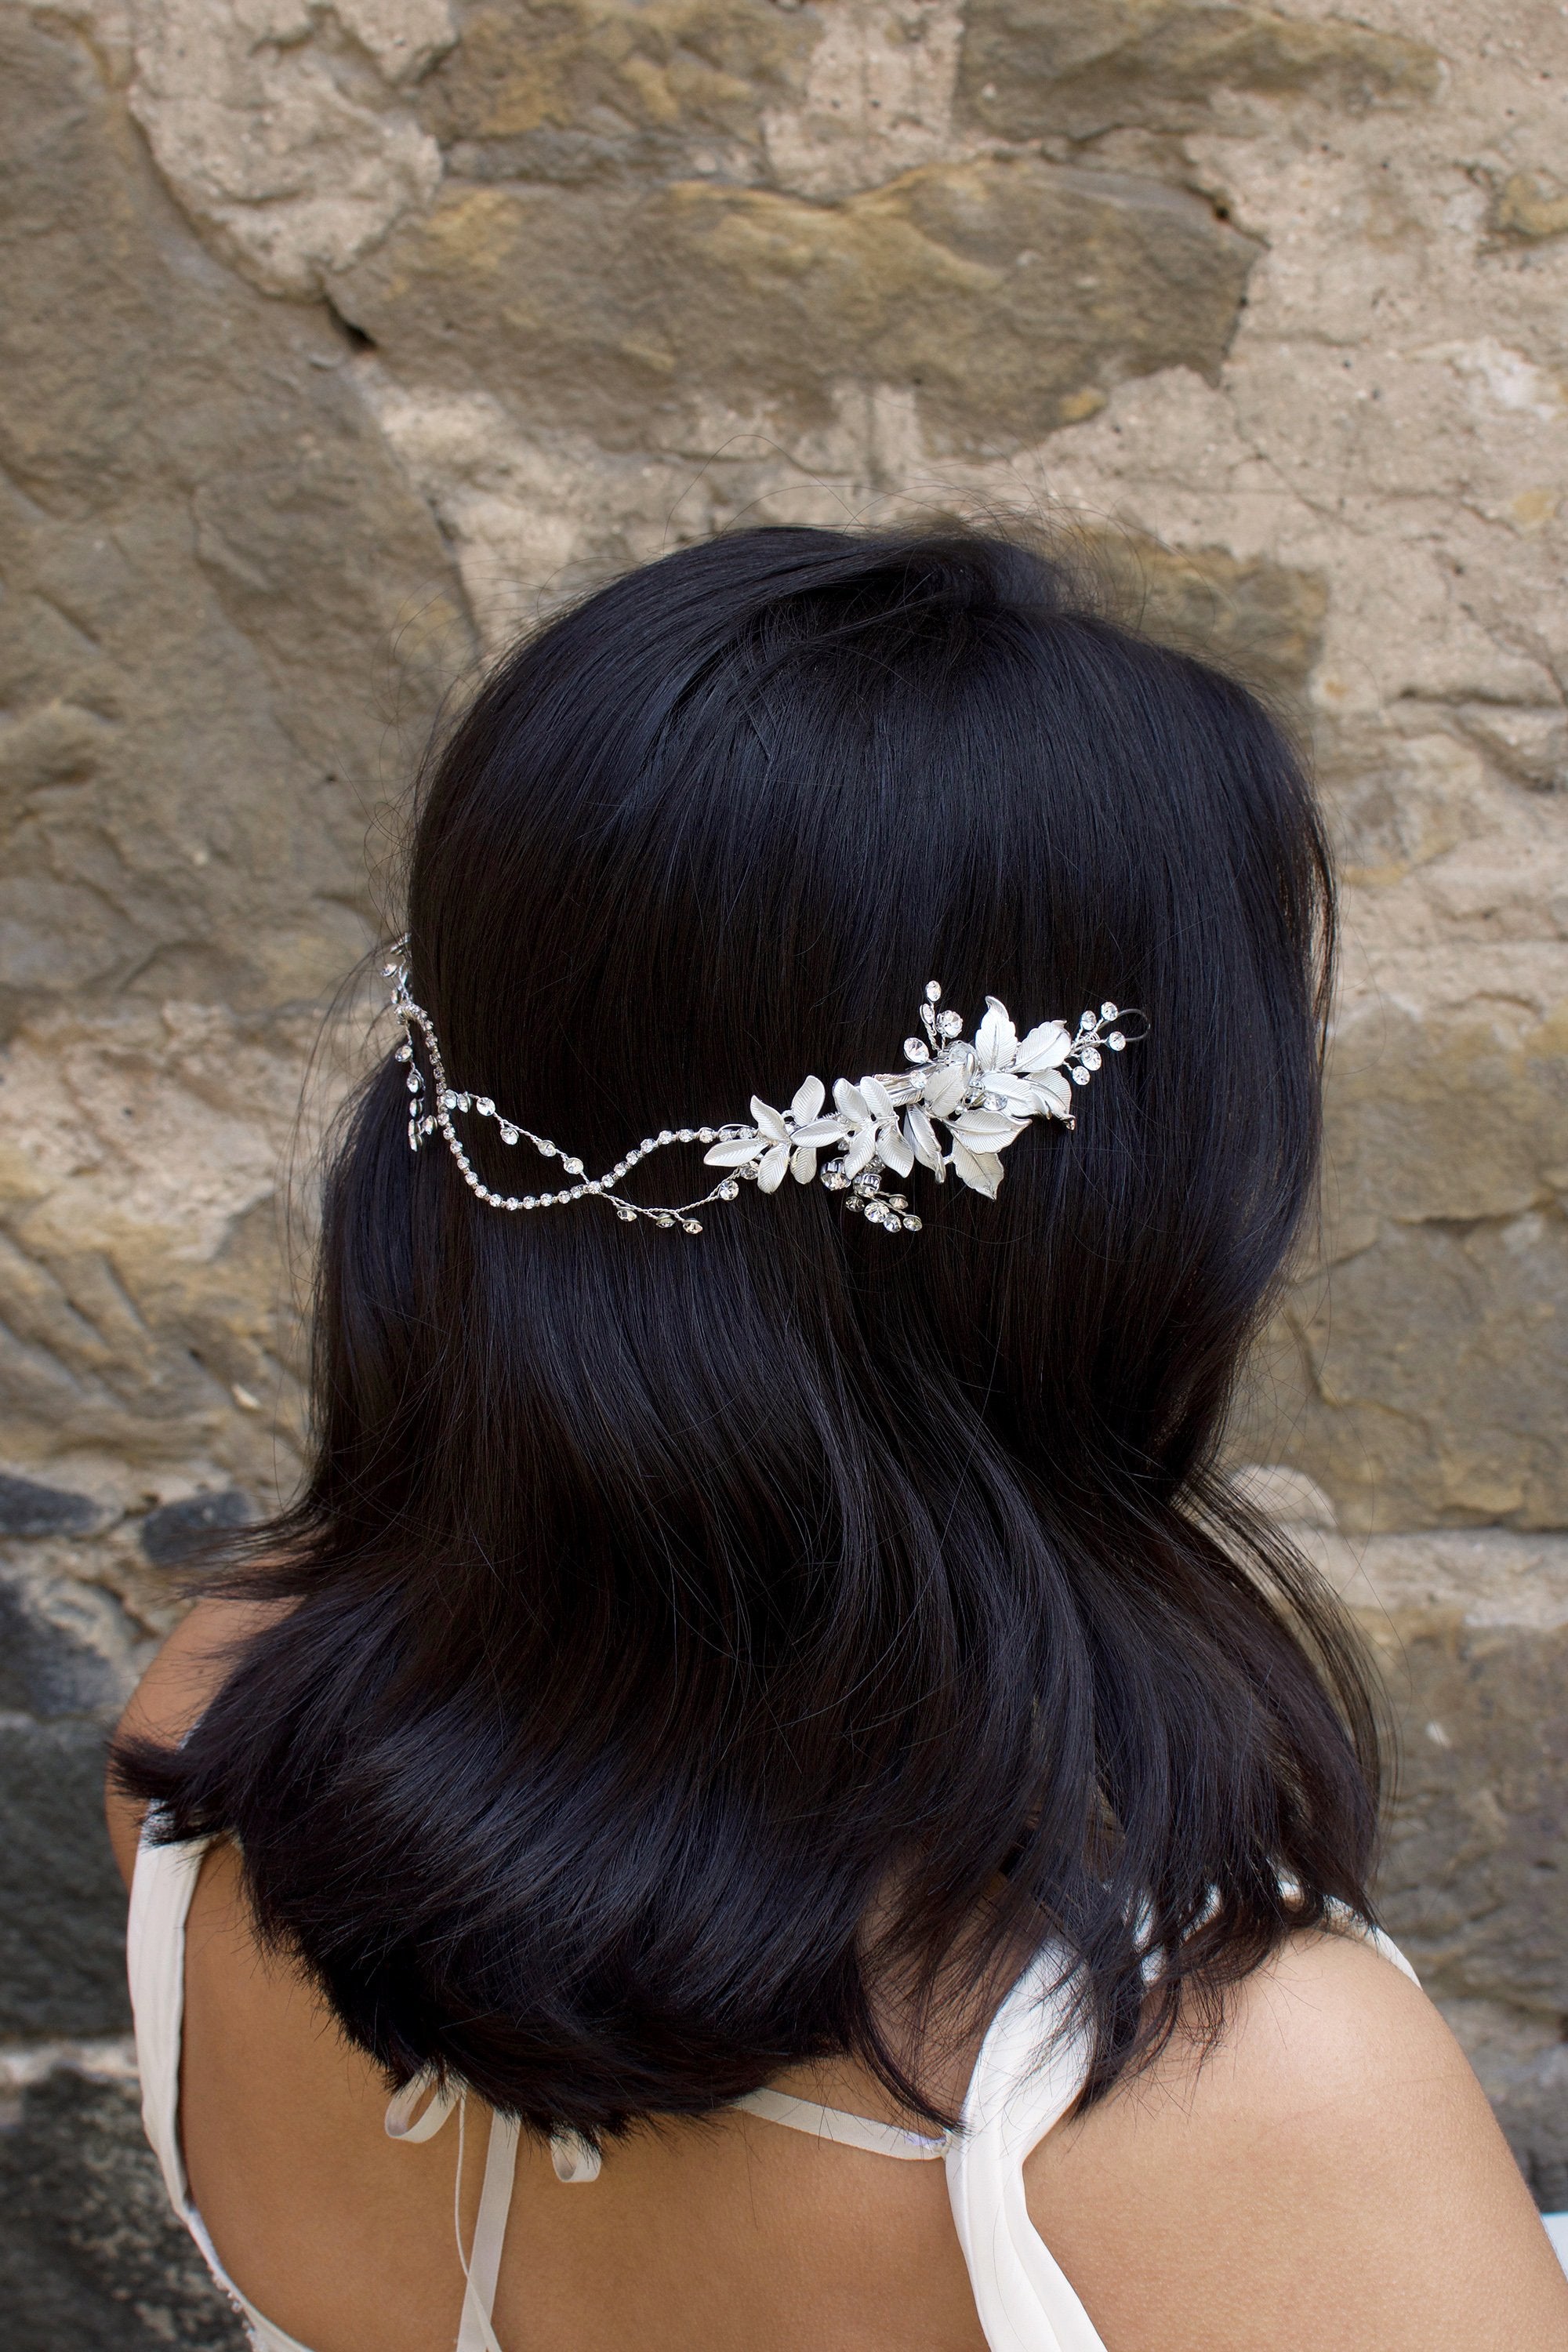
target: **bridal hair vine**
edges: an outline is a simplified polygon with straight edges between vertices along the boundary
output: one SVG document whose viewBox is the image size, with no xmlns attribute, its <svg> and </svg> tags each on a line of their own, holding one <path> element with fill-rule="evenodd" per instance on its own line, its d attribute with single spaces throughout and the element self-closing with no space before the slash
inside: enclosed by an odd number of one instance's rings
<svg viewBox="0 0 1568 2352">
<path fill-rule="evenodd" d="M 500 1112 L 490 1097 L 451 1087 L 431 1016 L 410 993 L 406 937 L 395 943 L 383 974 L 394 982 L 392 1011 L 405 1033 L 395 1057 L 407 1066 L 408 1144 L 413 1151 L 439 1133 L 476 1199 L 507 1212 L 557 1208 L 592 1197 L 608 1202 L 621 1220 L 701 1232 L 697 1210 L 737 1198 L 742 1179 L 771 1194 L 787 1176 L 847 1194 L 846 1207 L 889 1231 L 920 1231 L 921 1220 L 902 1192 L 886 1188 L 921 1164 L 941 1184 L 950 1171 L 963 1184 L 994 1200 L 1005 1171 L 1001 1155 L 1037 1118 L 1074 1127 L 1074 1088 L 1087 1086 L 1107 1050 L 1116 1054 L 1148 1033 L 1142 1015 L 1108 1003 L 1081 1015 L 1075 1034 L 1061 1020 L 1047 1020 L 1020 1037 L 1006 1008 L 993 996 L 971 1042 L 963 1039 L 963 1017 L 942 1005 L 940 983 L 929 982 L 919 1013 L 923 1034 L 904 1040 L 905 1070 L 835 1082 L 830 1110 L 823 1081 L 807 1076 L 784 1112 L 752 1096 L 752 1122 L 668 1129 L 645 1138 L 600 1177 L 588 1178 L 583 1160 Z M 526 1141 L 545 1160 L 558 1160 L 568 1182 L 551 1192 L 514 1195 L 489 1188 L 472 1165 L 454 1124 L 455 1116 L 495 1120 L 504 1145 Z M 681 1206 L 652 1206 L 625 1198 L 616 1188 L 637 1163 L 666 1146 L 698 1142 L 707 1146 L 703 1162 L 723 1172 L 709 1192 Z M 430 1067 L 428 1086 L 416 1050 L 420 1038 Z"/>
</svg>

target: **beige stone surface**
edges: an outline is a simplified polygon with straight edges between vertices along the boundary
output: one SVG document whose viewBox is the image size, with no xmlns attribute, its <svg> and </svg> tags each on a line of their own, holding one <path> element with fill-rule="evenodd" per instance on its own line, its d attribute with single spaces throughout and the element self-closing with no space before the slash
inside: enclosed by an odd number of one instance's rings
<svg viewBox="0 0 1568 2352">
<path fill-rule="evenodd" d="M 447 0 L 339 0 L 328 10 L 303 0 L 242 0 L 219 7 L 205 0 L 131 0 L 133 69 L 130 101 L 163 173 L 190 213 L 212 231 L 220 247 L 258 283 L 280 294 L 315 293 L 326 270 L 344 267 L 379 239 L 400 215 L 426 205 L 443 176 L 439 149 L 393 95 L 453 44 L 454 33 Z"/>
<path fill-rule="evenodd" d="M 49 1478 L 129 1500 L 151 1481 L 157 1495 L 233 1477 L 264 1494 L 296 1475 L 299 1268 L 290 1265 L 280 1176 L 303 1157 L 297 1126 L 304 1064 L 318 1025 L 314 1017 L 252 1015 L 165 998 L 83 1018 L 47 1013 L 19 1027 L 7 1048 L 0 1133 L 0 1273 L 8 1298 L 0 1340 L 0 1404 L 12 1459 L 47 1467 Z"/>
<path fill-rule="evenodd" d="M 1563 1407 L 1568 1336 L 1568 19 L 1552 0 L 1299 0 L 1279 8 L 1192 0 L 0 0 L 0 220 L 9 292 L 0 328 L 0 1467 L 92 1492 L 120 1518 L 201 1488 L 286 1488 L 297 1468 L 297 1278 L 284 1254 L 287 1186 L 370 1033 L 356 1001 L 297 1138 L 293 1110 L 319 1020 L 378 926 L 387 814 L 439 699 L 520 625 L 615 568 L 740 520 L 876 520 L 956 509 L 1065 521 L 1127 611 L 1178 642 L 1214 644 L 1310 739 L 1342 862 L 1346 957 L 1332 1044 L 1323 1228 L 1269 1331 L 1237 1449 L 1258 1491 L 1369 1581 L 1360 1597 L 1411 1733 L 1388 1900 L 1533 2147 L 1544 2147 L 1567 1935 L 1552 1857 L 1562 1826 Z"/>
<path fill-rule="evenodd" d="M 468 638 L 443 541 L 354 385 L 343 337 L 323 312 L 265 299 L 209 256 L 167 199 L 132 124 L 79 38 L 10 13 L 1 79 L 10 272 L 0 438 L 0 552 L 5 592 L 0 656 L 0 997 L 7 1039 L 0 1077 L 0 1429 L 12 1465 L 90 1465 L 129 1491 L 148 1478 L 291 1478 L 293 1402 L 279 1188 L 320 1009 L 372 937 L 378 816 Z M 283 1454 L 270 1425 L 283 1403 Z"/>
</svg>

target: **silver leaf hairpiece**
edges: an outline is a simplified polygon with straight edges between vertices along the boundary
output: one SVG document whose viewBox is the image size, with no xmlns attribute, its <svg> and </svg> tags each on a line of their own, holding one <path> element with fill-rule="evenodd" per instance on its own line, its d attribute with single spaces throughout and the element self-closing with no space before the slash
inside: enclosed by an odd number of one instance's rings
<svg viewBox="0 0 1568 2352">
<path fill-rule="evenodd" d="M 601 1177 L 588 1178 L 582 1160 L 498 1111 L 491 1098 L 449 1086 L 432 1018 L 410 993 L 405 938 L 396 942 L 383 974 L 394 982 L 392 1010 L 406 1034 L 395 1056 L 407 1066 L 409 1147 L 415 1151 L 439 1132 L 476 1198 L 508 1213 L 555 1208 L 591 1197 L 606 1200 L 621 1219 L 700 1233 L 700 1209 L 737 1197 L 742 1179 L 770 1194 L 786 1177 L 848 1194 L 845 1206 L 888 1230 L 919 1231 L 921 1222 L 902 1192 L 883 1188 L 922 1164 L 941 1184 L 951 1171 L 962 1183 L 994 1200 L 1005 1171 L 1001 1155 L 1036 1118 L 1074 1127 L 1074 1087 L 1085 1087 L 1102 1063 L 1102 1048 L 1116 1054 L 1148 1034 L 1142 1015 L 1107 1003 L 1082 1013 L 1075 1034 L 1060 1019 L 1043 1022 L 1020 1037 L 1006 1007 L 993 996 L 971 1042 L 964 1040 L 963 1016 L 941 1006 L 941 984 L 928 982 L 919 1016 L 925 1034 L 904 1040 L 905 1070 L 835 1082 L 830 1110 L 823 1081 L 807 1076 L 784 1112 L 752 1096 L 752 1123 L 667 1129 L 645 1138 Z M 504 1145 L 526 1141 L 545 1160 L 558 1160 L 568 1182 L 553 1191 L 513 1196 L 488 1187 L 472 1164 L 453 1123 L 456 1115 L 495 1120 Z M 651 1206 L 626 1199 L 615 1189 L 638 1162 L 668 1145 L 705 1144 L 704 1163 L 723 1171 L 711 1191 L 682 1206 Z M 429 1092 L 415 1047 L 422 1036 L 430 1068 Z"/>
</svg>

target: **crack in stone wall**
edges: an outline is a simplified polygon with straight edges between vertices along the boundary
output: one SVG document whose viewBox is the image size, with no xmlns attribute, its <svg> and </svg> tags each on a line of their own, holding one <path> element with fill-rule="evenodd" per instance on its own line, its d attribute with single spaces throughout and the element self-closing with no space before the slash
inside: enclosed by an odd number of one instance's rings
<svg viewBox="0 0 1568 2352">
<path fill-rule="evenodd" d="M 1347 1578 L 1362 1560 L 1412 1759 L 1389 1852 L 1390 1909 L 1470 2046 L 1541 2195 L 1568 2202 L 1555 1847 L 1568 1804 L 1557 1592 L 1568 1514 L 1563 1412 L 1568 1305 L 1568 19 L 1547 0 L 1300 0 L 1281 8 L 1184 0 L 0 0 L 0 233 L 9 256 L 0 442 L 0 1526 L 10 1528 L 3 1606 L 28 1689 L 0 1688 L 0 1738 L 18 1832 L 66 1855 L 59 2001 L 0 2026 L 31 2048 L 122 2031 L 89 1793 L 105 1713 L 172 1607 L 168 1564 L 201 1528 L 262 1507 L 299 1473 L 299 1276 L 285 1200 L 372 1034 L 363 995 L 341 1008 L 299 1128 L 294 1110 L 331 993 L 376 935 L 395 802 L 438 704 L 518 628 L 619 567 L 739 520 L 884 520 L 954 509 L 1063 520 L 1129 610 L 1174 643 L 1212 642 L 1310 735 L 1344 874 L 1345 969 L 1332 1047 L 1322 1235 L 1264 1345 L 1237 1454 Z M 120 2089 L 47 2094 L 113 2138 Z"/>
</svg>

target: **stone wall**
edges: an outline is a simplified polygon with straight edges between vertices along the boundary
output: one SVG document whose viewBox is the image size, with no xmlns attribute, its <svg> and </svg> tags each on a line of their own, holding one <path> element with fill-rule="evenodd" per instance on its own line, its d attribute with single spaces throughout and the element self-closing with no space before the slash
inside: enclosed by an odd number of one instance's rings
<svg viewBox="0 0 1568 2352">
<path fill-rule="evenodd" d="M 100 1727 L 174 1604 L 168 1570 L 195 1527 L 265 1503 L 297 1470 L 298 1328 L 280 1176 L 310 1146 L 296 1112 L 324 1005 L 374 931 L 389 811 L 439 697 L 521 623 L 607 571 L 740 519 L 868 520 L 956 509 L 1073 517 L 1160 629 L 1209 637 L 1310 723 L 1345 865 L 1348 950 L 1334 1055 L 1323 1246 L 1272 1332 L 1243 1450 L 1321 1548 L 1385 1656 L 1406 1758 L 1386 1877 L 1389 1916 L 1464 2033 L 1542 2196 L 1568 2202 L 1568 1903 L 1558 1841 L 1567 1801 L 1568 1454 L 1561 1443 L 1568 1297 L 1568 613 L 1559 579 L 1568 534 L 1568 18 L 1547 0 L 1370 0 L 1355 10 L 1145 0 L 0 0 L 0 193 L 5 244 L 0 716 L 0 1448 L 4 1571 L 2 2007 L 20 2112 L 51 2148 L 68 2122 L 126 2163 L 113 1893 L 91 1819 Z M 59 2254 L 81 2341 L 200 2340 L 181 2285 L 113 2305 L 82 2247 Z"/>
</svg>

